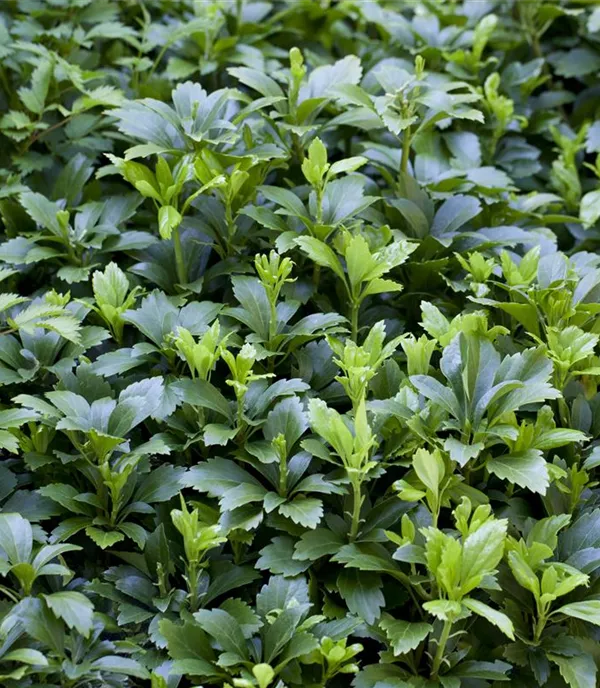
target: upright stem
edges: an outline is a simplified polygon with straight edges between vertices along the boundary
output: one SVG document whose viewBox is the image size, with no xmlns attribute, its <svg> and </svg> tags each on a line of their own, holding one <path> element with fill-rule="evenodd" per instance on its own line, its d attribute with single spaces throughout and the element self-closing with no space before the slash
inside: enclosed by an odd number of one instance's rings
<svg viewBox="0 0 600 688">
<path fill-rule="evenodd" d="M 173 230 L 173 240 L 175 256 L 176 268 L 178 282 L 184 286 L 187 282 L 187 271 L 183 251 L 180 232 L 180 227 L 178 227 Z"/>
<path fill-rule="evenodd" d="M 304 160 L 304 151 L 298 134 L 293 132 L 292 135 L 292 139 L 295 155 L 299 164 L 301 164 Z"/>
<path fill-rule="evenodd" d="M 403 136 L 402 151 L 401 165 L 400 169 L 402 173 L 407 173 L 408 169 L 409 157 L 410 151 L 410 147 L 412 135 L 411 127 L 409 126 L 404 132 Z"/>
<path fill-rule="evenodd" d="M 351 310 L 351 333 L 352 341 L 356 343 L 358 336 L 358 319 L 360 304 L 353 300 Z"/>
<path fill-rule="evenodd" d="M 269 344 L 272 348 L 273 342 L 277 334 L 278 327 L 277 306 L 276 300 L 270 300 L 270 311 L 269 334 Z"/>
<path fill-rule="evenodd" d="M 244 426 L 244 416 L 243 418 L 244 407 L 245 395 L 240 395 L 237 399 L 237 419 L 238 431 L 241 432 Z"/>
<path fill-rule="evenodd" d="M 535 622 L 534 631 L 534 642 L 538 643 L 544 629 L 546 621 L 543 616 L 539 616 Z"/>
<path fill-rule="evenodd" d="M 194 613 L 198 607 L 198 569 L 197 562 L 189 562 L 187 576 L 190 610 Z"/>
<path fill-rule="evenodd" d="M 313 285 L 315 292 L 317 292 L 319 287 L 320 278 L 321 270 L 321 266 L 316 263 L 315 263 L 313 267 L 313 275 L 312 277 Z"/>
<path fill-rule="evenodd" d="M 446 647 L 449 637 L 453 621 L 452 619 L 447 619 L 444 624 L 438 643 L 437 649 L 432 667 L 431 678 L 437 679 L 439 670 L 444 657 Z"/>
<path fill-rule="evenodd" d="M 279 495 L 283 497 L 287 496 L 287 487 L 288 473 L 287 458 L 283 453 L 280 455 L 279 478 Z"/>
<path fill-rule="evenodd" d="M 547 621 L 546 610 L 546 606 L 538 601 L 537 604 L 537 618 L 534 624 L 534 641 L 537 645 L 539 642 Z"/>
<path fill-rule="evenodd" d="M 351 541 L 354 541 L 357 537 L 360 525 L 360 515 L 362 502 L 361 491 L 361 481 L 353 477 L 352 483 L 353 493 L 353 499 L 352 522 L 349 537 Z"/>
</svg>

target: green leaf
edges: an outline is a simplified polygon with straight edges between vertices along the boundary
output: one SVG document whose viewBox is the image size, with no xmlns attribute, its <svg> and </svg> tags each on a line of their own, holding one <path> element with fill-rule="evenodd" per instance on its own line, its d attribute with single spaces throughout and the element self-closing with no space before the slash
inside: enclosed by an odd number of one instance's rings
<svg viewBox="0 0 600 688">
<path fill-rule="evenodd" d="M 203 440 L 206 446 L 220 445 L 225 446 L 229 441 L 233 440 L 238 433 L 238 430 L 223 424 L 208 424 L 204 426 Z"/>
<path fill-rule="evenodd" d="M 597 668 L 594 660 L 591 655 L 581 655 L 570 657 L 548 654 L 548 658 L 558 666 L 561 675 L 570 688 L 588 688 L 596 684 Z"/>
<path fill-rule="evenodd" d="M 462 558 L 460 575 L 461 587 L 463 594 L 475 588 L 485 575 L 494 572 L 503 556 L 508 522 L 503 520 L 489 520 L 467 537 L 464 541 L 462 549 Z"/>
<path fill-rule="evenodd" d="M 183 379 L 175 383 L 174 388 L 180 394 L 182 399 L 185 403 L 203 408 L 207 408 L 212 410 L 228 419 L 232 418 L 229 402 L 215 386 L 208 382 L 200 379 Z"/>
<path fill-rule="evenodd" d="M 249 473 L 232 461 L 223 459 L 212 459 L 190 469 L 184 479 L 187 486 L 202 492 L 206 492 L 216 497 L 222 497 L 230 490 L 234 489 L 242 484 L 248 484 L 262 488 L 261 483 Z"/>
<path fill-rule="evenodd" d="M 42 227 L 48 230 L 57 237 L 64 238 L 64 233 L 58 218 L 60 208 L 54 203 L 41 194 L 36 192 L 28 192 L 21 194 L 20 199 L 21 204 L 31 218 L 35 222 Z"/>
<path fill-rule="evenodd" d="M 31 557 L 33 544 L 33 532 L 30 523 L 18 513 L 0 513 L 0 548 L 3 550 L 11 564 L 17 564 L 23 562 L 29 562 Z"/>
<path fill-rule="evenodd" d="M 302 495 L 298 495 L 291 501 L 286 502 L 279 507 L 280 513 L 290 519 L 294 522 L 305 527 L 313 529 L 317 527 L 323 516 L 323 503 L 319 499 Z"/>
<path fill-rule="evenodd" d="M 469 445 L 467 445 L 451 437 L 445 440 L 444 444 L 444 448 L 450 455 L 450 459 L 457 462 L 461 467 L 461 468 L 465 466 L 469 460 L 476 458 L 484 448 L 484 442 L 479 442 Z"/>
<path fill-rule="evenodd" d="M 263 427 L 264 436 L 268 440 L 272 440 L 280 434 L 285 437 L 287 450 L 290 451 L 308 427 L 308 421 L 301 402 L 298 397 L 290 396 L 278 402 L 269 414 Z"/>
<path fill-rule="evenodd" d="M 12 650 L 3 655 L 2 659 L 5 661 L 11 661 L 18 662 L 34 666 L 48 666 L 49 663 L 47 659 L 40 651 L 29 648 L 22 648 L 20 649 Z"/>
<path fill-rule="evenodd" d="M 114 674 L 120 674 L 137 678 L 144 680 L 149 680 L 150 676 L 149 672 L 136 660 L 116 655 L 107 655 L 94 660 L 91 664 L 91 669 Z"/>
<path fill-rule="evenodd" d="M 74 591 L 62 591 L 43 596 L 48 606 L 57 617 L 62 619 L 66 623 L 69 628 L 74 628 L 85 637 L 88 637 L 92 629 L 94 608 L 90 600 L 81 593 Z"/>
<path fill-rule="evenodd" d="M 93 273 L 92 280 L 94 295 L 99 304 L 107 304 L 116 307 L 121 306 L 125 301 L 129 288 L 129 281 L 126 275 L 113 261 L 106 266 L 104 272 L 96 271 Z"/>
<path fill-rule="evenodd" d="M 93 526 L 87 526 L 85 529 L 88 536 L 102 549 L 106 549 L 125 539 L 122 533 L 115 531 L 104 531 Z"/>
<path fill-rule="evenodd" d="M 47 96 L 54 69 L 54 60 L 46 58 L 40 61 L 34 70 L 31 79 L 31 87 L 27 88 L 23 87 L 17 90 L 19 97 L 24 106 L 30 111 L 40 116 L 43 114 Z"/>
<path fill-rule="evenodd" d="M 362 74 L 362 68 L 360 60 L 356 55 L 349 55 L 341 59 L 330 65 L 323 65 L 316 68 L 310 74 L 307 85 L 302 88 L 300 94 L 300 101 L 304 101 L 308 98 L 325 97 L 329 97 L 331 93 L 331 88 L 335 86 L 339 86 L 348 84 L 355 85 L 360 81 Z"/>
<path fill-rule="evenodd" d="M 259 335 L 265 342 L 269 337 L 269 324 L 271 320 L 271 314 L 269 301 L 265 289 L 258 279 L 244 276 L 237 276 L 232 279 L 234 295 L 243 308 L 230 308 L 226 312 L 246 325 Z"/>
<path fill-rule="evenodd" d="M 190 620 L 185 622 L 181 625 L 165 618 L 160 621 L 159 625 L 161 633 L 166 640 L 169 655 L 176 660 L 192 659 L 202 662 L 209 676 L 217 670 L 212 664 L 214 653 L 207 635 L 198 624 Z M 202 676 L 205 671 L 199 672 Z"/>
<path fill-rule="evenodd" d="M 596 224 L 597 221 L 600 217 L 600 190 L 587 192 L 581 199 L 580 212 L 579 217 L 585 228 L 589 228 Z"/>
<path fill-rule="evenodd" d="M 391 645 L 395 656 L 405 654 L 417 648 L 420 643 L 432 632 L 433 628 L 430 624 L 419 622 L 411 622 L 395 619 L 386 614 L 381 619 L 379 625 L 384 630 Z"/>
<path fill-rule="evenodd" d="M 229 68 L 228 72 L 242 83 L 258 92 L 265 97 L 280 97 L 284 95 L 280 86 L 271 78 L 262 72 L 257 70 L 244 67 Z"/>
<path fill-rule="evenodd" d="M 488 470 L 500 478 L 511 482 L 537 493 L 544 495 L 549 487 L 549 477 L 547 465 L 540 450 L 530 449 L 515 453 L 492 458 L 486 463 Z"/>
<path fill-rule="evenodd" d="M 508 552 L 508 562 L 511 570 L 515 578 L 520 585 L 530 591 L 537 597 L 539 597 L 540 591 L 540 584 L 538 579 L 534 572 L 528 564 L 519 553 L 515 551 Z"/>
<path fill-rule="evenodd" d="M 461 662 L 456 668 L 452 669 L 449 675 L 464 678 L 480 679 L 494 681 L 510 681 L 511 679 L 507 674 L 512 668 L 510 664 L 497 660 L 493 662 L 471 661 Z"/>
<path fill-rule="evenodd" d="M 167 205 L 162 207 L 159 209 L 158 218 L 159 230 L 160 236 L 164 239 L 171 239 L 173 230 L 178 228 L 182 221 L 182 215 L 172 206 Z"/>
<path fill-rule="evenodd" d="M 226 611 L 219 609 L 202 610 L 194 614 L 194 618 L 199 622 L 201 628 L 219 644 L 225 652 L 230 652 L 240 658 L 239 662 L 248 659 L 248 649 L 241 629 L 237 621 Z"/>
<path fill-rule="evenodd" d="M 344 280 L 345 278 L 343 267 L 333 251 L 329 246 L 322 241 L 314 237 L 299 237 L 295 242 L 302 251 L 307 254 L 310 259 L 318 265 L 330 268 L 340 279 Z"/>
<path fill-rule="evenodd" d="M 461 606 L 459 602 L 452 600 L 446 600 L 438 599 L 423 603 L 423 608 L 438 619 L 444 621 L 457 618 L 461 612 Z"/>
<path fill-rule="evenodd" d="M 354 440 L 351 432 L 342 419 L 339 413 L 333 409 L 329 408 L 322 400 L 312 398 L 309 402 L 309 419 L 312 429 L 320 435 L 331 444 L 341 458 L 352 456 Z"/>
<path fill-rule="evenodd" d="M 357 615 L 370 625 L 374 623 L 380 617 L 381 609 L 386 602 L 383 594 L 381 577 L 376 573 L 361 571 L 357 569 L 343 569 L 337 579 L 337 586 L 340 594 L 348 606 L 351 613 Z"/>
<path fill-rule="evenodd" d="M 481 204 L 476 198 L 458 194 L 445 201 L 440 207 L 436 213 L 431 228 L 431 235 L 435 237 L 439 237 L 450 234 L 455 232 L 480 213 L 481 209 Z"/>
<path fill-rule="evenodd" d="M 301 561 L 309 560 L 314 561 L 324 556 L 328 555 L 335 554 L 345 542 L 344 538 L 340 535 L 330 530 L 322 528 L 317 529 L 304 533 L 295 547 L 294 558 Z"/>
<path fill-rule="evenodd" d="M 514 628 L 510 618 L 503 613 L 490 607 L 484 603 L 472 598 L 463 598 L 462 604 L 476 614 L 486 619 L 491 623 L 495 625 L 506 635 L 512 640 L 514 640 Z"/>
<path fill-rule="evenodd" d="M 0 430 L 0 448 L 5 449 L 12 453 L 18 453 L 19 449 L 19 442 L 17 437 L 11 433 L 5 430 Z"/>
<path fill-rule="evenodd" d="M 263 570 L 267 570 L 273 574 L 280 574 L 286 576 L 295 576 L 300 574 L 308 569 L 310 563 L 303 563 L 293 558 L 294 552 L 294 539 L 287 536 L 274 537 L 270 544 L 260 550 L 260 556 L 256 563 L 256 567 Z"/>
<path fill-rule="evenodd" d="M 29 299 L 25 297 L 12 293 L 5 294 L 0 294 L 0 312 L 3 312 L 13 307 L 14 306 L 28 301 Z"/>
<path fill-rule="evenodd" d="M 445 465 L 439 451 L 429 452 L 424 449 L 418 449 L 413 456 L 413 467 L 419 479 L 433 494 L 437 498 L 439 487 L 445 474 Z"/>
<path fill-rule="evenodd" d="M 588 601 L 577 602 L 565 605 L 552 612 L 554 614 L 563 614 L 571 617 L 580 619 L 596 625 L 600 625 L 600 600 L 586 600 Z"/>
</svg>

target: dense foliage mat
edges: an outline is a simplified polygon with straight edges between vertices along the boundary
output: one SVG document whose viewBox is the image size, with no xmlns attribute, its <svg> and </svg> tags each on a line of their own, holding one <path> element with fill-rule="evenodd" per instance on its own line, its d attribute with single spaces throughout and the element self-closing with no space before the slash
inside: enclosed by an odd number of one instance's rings
<svg viewBox="0 0 600 688">
<path fill-rule="evenodd" d="M 0 7 L 0 485 L 0 684 L 9 688 L 191 687 L 268 688 L 483 688 L 509 683 L 520 688 L 594 688 L 600 659 L 600 393 L 600 183 L 600 8 L 584 0 L 340 0 L 3 0 Z"/>
</svg>

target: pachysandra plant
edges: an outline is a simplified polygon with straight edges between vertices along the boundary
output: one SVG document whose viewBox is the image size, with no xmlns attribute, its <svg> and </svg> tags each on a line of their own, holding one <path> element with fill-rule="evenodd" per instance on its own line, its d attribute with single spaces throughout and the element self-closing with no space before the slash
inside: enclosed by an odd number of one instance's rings
<svg viewBox="0 0 600 688">
<path fill-rule="evenodd" d="M 600 110 L 597 103 L 600 9 L 592 2 L 429 2 L 234 1 L 14 0 L 0 4 L 0 682 L 5 688 L 295 688 L 539 688 L 593 688 L 598 682 L 600 535 Z"/>
</svg>

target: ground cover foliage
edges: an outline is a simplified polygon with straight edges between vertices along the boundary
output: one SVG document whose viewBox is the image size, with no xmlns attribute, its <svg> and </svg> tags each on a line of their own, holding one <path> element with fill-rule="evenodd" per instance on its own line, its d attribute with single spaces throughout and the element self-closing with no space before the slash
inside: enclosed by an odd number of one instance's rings
<svg viewBox="0 0 600 688">
<path fill-rule="evenodd" d="M 8 688 L 109 686 L 277 688 L 480 688 L 501 685 L 594 688 L 600 652 L 599 334 L 600 288 L 600 105 L 598 93 L 600 10 L 593 2 L 387 1 L 4 0 L 0 8 L 0 404 L 0 684 Z"/>
</svg>

